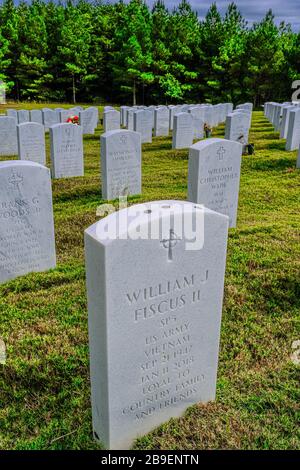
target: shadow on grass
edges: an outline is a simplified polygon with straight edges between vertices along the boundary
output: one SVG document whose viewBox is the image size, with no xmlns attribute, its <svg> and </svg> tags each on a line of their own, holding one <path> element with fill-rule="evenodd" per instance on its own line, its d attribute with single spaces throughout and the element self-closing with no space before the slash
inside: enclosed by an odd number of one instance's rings
<svg viewBox="0 0 300 470">
<path fill-rule="evenodd" d="M 83 266 L 79 265 L 69 266 L 71 265 L 63 265 L 43 273 L 31 273 L 21 276 L 2 285 L 0 288 L 1 295 L 7 295 L 10 293 L 17 293 L 29 291 L 34 292 L 51 288 L 51 287 L 60 286 L 64 284 L 68 284 L 72 281 L 86 278 L 85 277 L 85 271 Z"/>
<path fill-rule="evenodd" d="M 270 170 L 275 172 L 279 170 L 280 171 L 286 170 L 290 168 L 292 164 L 291 159 L 276 159 L 270 158 L 267 160 L 257 160 L 253 159 L 252 162 L 251 168 L 252 170 L 261 171 L 270 171 Z"/>
<path fill-rule="evenodd" d="M 101 191 L 101 189 L 98 184 L 96 187 L 90 188 L 83 187 L 83 188 L 78 187 L 65 193 L 57 194 L 53 196 L 53 201 L 56 203 L 60 203 L 78 200 L 82 203 L 88 198 L 88 202 L 100 201 L 99 203 L 103 202 Z"/>
<path fill-rule="evenodd" d="M 260 139 L 269 140 L 278 140 L 279 138 L 279 133 L 275 132 L 271 132 L 273 133 L 269 133 L 265 135 L 259 135 Z M 255 132 L 256 134 L 256 131 Z"/>
<path fill-rule="evenodd" d="M 273 309 L 272 306 L 276 305 L 276 309 L 281 308 L 283 311 L 291 306 L 296 307 L 300 306 L 300 280 L 296 277 L 296 273 L 286 273 L 283 277 L 279 277 L 276 279 L 276 283 L 270 281 L 265 287 L 263 293 L 263 298 L 265 303 L 270 305 L 272 313 Z"/>
<path fill-rule="evenodd" d="M 252 127 L 251 130 L 252 132 L 259 133 L 268 133 L 271 129 L 268 127 L 261 127 L 255 128 L 257 127 Z"/>
<path fill-rule="evenodd" d="M 276 142 L 268 144 L 267 148 L 271 149 L 272 150 L 285 151 L 286 142 L 284 141 L 278 141 L 280 142 Z"/>
<path fill-rule="evenodd" d="M 143 144 L 143 150 L 147 151 L 148 153 L 161 152 L 161 150 L 171 150 L 172 148 L 172 144 L 171 140 L 168 142 L 169 141 L 165 142 L 166 141 L 160 142 L 155 142 L 151 144 Z"/>
</svg>

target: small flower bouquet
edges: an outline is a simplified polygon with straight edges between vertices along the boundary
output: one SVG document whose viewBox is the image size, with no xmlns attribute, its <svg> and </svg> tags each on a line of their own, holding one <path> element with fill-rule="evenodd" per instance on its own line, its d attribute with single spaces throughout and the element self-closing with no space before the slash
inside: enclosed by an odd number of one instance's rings
<svg viewBox="0 0 300 470">
<path fill-rule="evenodd" d="M 70 116 L 67 120 L 67 121 L 65 122 L 70 123 L 74 124 L 79 125 L 79 117 L 75 115 L 76 116 Z"/>
</svg>

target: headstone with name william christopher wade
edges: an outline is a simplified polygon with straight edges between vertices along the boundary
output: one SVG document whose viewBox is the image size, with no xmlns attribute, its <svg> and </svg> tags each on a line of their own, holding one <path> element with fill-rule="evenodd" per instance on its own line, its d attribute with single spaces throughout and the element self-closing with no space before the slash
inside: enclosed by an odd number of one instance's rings
<svg viewBox="0 0 300 470">
<path fill-rule="evenodd" d="M 54 229 L 52 202 L 52 194 L 50 174 L 49 170 L 45 167 L 33 162 L 23 161 L 8 161 L 0 163 L 0 236 L 1 241 L 0 260 L 0 284 L 27 273 L 44 271 L 55 267 L 56 263 Z"/>
<path fill-rule="evenodd" d="M 205 206 L 217 212 L 227 215 L 229 218 L 229 227 L 236 227 L 241 165 L 242 145 L 236 142 L 223 139 L 214 138 L 199 142 L 190 147 L 189 154 L 188 177 L 188 200 Z"/>
<path fill-rule="evenodd" d="M 205 403 L 215 399 L 218 358 L 228 226 L 228 217 L 185 201 L 157 201 L 133 206 L 110 215 L 87 229 L 85 233 L 85 243 L 89 320 L 89 333 L 93 423 L 94 437 L 112 449 L 127 449 L 133 445 L 134 440 L 173 417 L 180 417 L 190 405 L 200 402 Z M 192 238 L 184 228 L 179 234 L 183 219 L 185 228 L 191 224 L 185 221 L 194 219 L 197 233 L 204 243 L 192 249 Z M 157 221 L 158 235 L 149 239 L 137 238 L 138 233 L 156 233 L 149 219 Z M 118 225 L 117 237 L 105 238 L 105 233 L 113 233 Z"/>
</svg>

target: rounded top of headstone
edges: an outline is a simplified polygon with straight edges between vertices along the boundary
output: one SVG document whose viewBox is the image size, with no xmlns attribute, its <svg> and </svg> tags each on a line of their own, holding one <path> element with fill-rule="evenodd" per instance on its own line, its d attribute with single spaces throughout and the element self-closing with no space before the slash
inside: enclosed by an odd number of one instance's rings
<svg viewBox="0 0 300 470">
<path fill-rule="evenodd" d="M 187 111 L 181 111 L 177 113 L 176 112 L 175 117 L 181 116 L 185 116 L 183 117 L 189 116 L 190 119 L 190 113 Z"/>
<path fill-rule="evenodd" d="M 60 129 L 67 128 L 71 128 L 78 129 L 79 133 L 80 132 L 82 131 L 82 127 L 72 123 L 66 122 L 62 123 L 57 123 L 50 126 L 49 125 L 49 129 L 54 129 L 58 128 Z"/>
<path fill-rule="evenodd" d="M 140 133 L 138 133 L 138 132 L 126 129 L 114 129 L 116 130 L 111 130 L 106 132 L 101 135 L 101 138 L 107 138 L 116 135 L 121 135 L 136 136 L 140 138 Z M 125 143 L 124 141 L 123 143 Z"/>
<path fill-rule="evenodd" d="M 12 120 L 15 124 L 16 120 L 15 117 L 4 115 L 0 115 L 0 118 L 3 119 L 4 119 L 8 121 L 8 120 Z"/>
<path fill-rule="evenodd" d="M 109 109 L 104 110 L 104 114 L 113 113 L 119 113 L 119 111 L 113 108 Z"/>
<path fill-rule="evenodd" d="M 243 118 L 248 120 L 251 113 L 249 112 L 244 112 L 238 108 L 227 115 L 227 117 L 239 119 Z M 246 111 L 245 109 L 244 111 Z"/>
<path fill-rule="evenodd" d="M 8 161 L 4 161 L 0 162 L 0 170 L 4 168 L 15 167 L 25 167 L 40 168 L 48 171 L 50 170 L 46 167 L 38 163 L 30 161 L 22 160 L 12 160 Z"/>
<path fill-rule="evenodd" d="M 242 144 L 238 142 L 232 140 L 216 138 L 208 138 L 210 139 L 203 140 L 196 143 L 190 147 L 190 149 L 197 150 L 203 150 L 209 147 L 222 145 L 223 146 L 229 148 L 235 148 L 239 150 L 241 150 Z"/>
<path fill-rule="evenodd" d="M 122 240 L 127 239 L 127 234 L 130 237 L 131 232 L 136 233 L 137 226 L 142 227 L 146 226 L 151 228 L 152 234 L 152 225 L 157 228 L 156 223 L 164 219 L 168 221 L 178 219 L 182 220 L 182 217 L 187 217 L 190 223 L 193 217 L 201 217 L 204 225 L 204 216 L 208 216 L 222 219 L 227 222 L 229 220 L 227 216 L 208 209 L 202 205 L 187 201 L 173 200 L 161 200 L 137 204 L 110 214 L 88 228 L 85 233 L 104 245 L 108 245 L 118 240 Z M 111 206 L 105 204 L 103 207 L 103 213 L 107 212 Z"/>
<path fill-rule="evenodd" d="M 24 122 L 17 125 L 17 127 L 28 127 L 26 128 L 31 127 L 36 127 L 43 128 L 45 127 L 41 124 L 37 122 L 29 121 L 28 122 Z"/>
</svg>

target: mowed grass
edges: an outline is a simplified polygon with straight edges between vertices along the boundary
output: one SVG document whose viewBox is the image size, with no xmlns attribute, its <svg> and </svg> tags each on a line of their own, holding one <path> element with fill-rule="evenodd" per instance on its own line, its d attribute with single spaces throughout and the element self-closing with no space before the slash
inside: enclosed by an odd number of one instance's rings
<svg viewBox="0 0 300 470">
<path fill-rule="evenodd" d="M 255 143 L 256 155 L 243 157 L 237 229 L 230 229 L 229 238 L 216 402 L 191 407 L 181 419 L 173 419 L 136 442 L 136 449 L 299 449 L 300 368 L 291 361 L 292 343 L 300 338 L 300 239 L 300 170 L 296 170 L 296 152 L 285 152 L 283 142 L 261 112 L 254 112 L 250 140 Z M 83 239 L 84 230 L 97 220 L 96 209 L 101 202 L 100 153 L 99 138 L 102 130 L 99 126 L 95 135 L 84 137 L 85 177 L 53 181 L 53 192 L 58 266 L 50 272 L 28 275 L 0 286 L 0 333 L 7 346 L 7 364 L 0 366 L 0 449 L 99 449 L 92 436 L 89 375 L 87 316 Z M 171 138 L 154 138 L 152 144 L 143 145 L 143 193 L 141 197 L 130 198 L 130 203 L 163 199 L 186 199 L 187 190 L 188 150 L 171 150 Z M 224 137 L 224 126 L 219 126 L 212 136 Z M 49 144 L 47 135 L 47 149 L 49 158 Z"/>
</svg>

